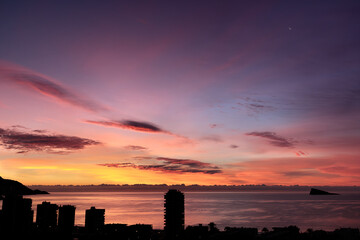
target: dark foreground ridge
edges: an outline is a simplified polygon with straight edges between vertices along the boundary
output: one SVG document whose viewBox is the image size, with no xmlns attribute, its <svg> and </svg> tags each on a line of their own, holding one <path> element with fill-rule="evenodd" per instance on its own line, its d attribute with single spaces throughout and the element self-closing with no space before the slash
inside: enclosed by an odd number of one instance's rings
<svg viewBox="0 0 360 240">
<path fill-rule="evenodd" d="M 264 227 L 260 232 L 258 228 L 234 227 L 226 227 L 222 230 L 218 229 L 215 223 L 210 223 L 206 225 L 185 226 L 185 196 L 181 191 L 174 189 L 170 189 L 164 196 L 164 230 L 160 229 L 153 229 L 152 225 L 140 224 L 131 225 L 123 224 L 105 224 L 105 209 L 99 209 L 92 207 L 85 212 L 85 226 L 75 226 L 75 213 L 76 207 L 71 205 L 58 206 L 47 201 L 37 205 L 36 222 L 33 222 L 32 198 L 24 198 L 20 195 L 10 194 L 5 196 L 0 213 L 0 240 L 26 240 L 30 239 L 39 240 L 360 240 L 359 228 L 342 228 L 331 231 L 315 230 L 309 229 L 302 233 L 297 226 L 274 227 L 270 230 Z"/>
<path fill-rule="evenodd" d="M 340 195 L 336 193 L 332 193 L 325 191 L 313 188 L 312 187 L 309 194 L 312 195 Z"/>
<path fill-rule="evenodd" d="M 168 238 L 163 230 L 152 229 L 151 225 L 138 224 L 129 226 L 125 224 L 105 224 L 103 230 L 94 232 L 86 229 L 85 227 L 75 227 L 71 235 L 62 233 L 55 230 L 51 232 L 42 232 L 38 230 L 26 234 L 8 235 L 0 234 L 0 238 L 4 240 L 360 240 L 359 229 L 351 228 L 342 228 L 331 231 L 316 230 L 310 229 L 304 232 L 300 232 L 298 226 L 274 227 L 270 230 L 265 228 L 260 231 L 256 228 L 234 227 L 226 227 L 222 230 L 217 229 L 214 223 L 206 225 L 189 226 L 183 231 L 182 235 L 175 238 Z"/>
<path fill-rule="evenodd" d="M 44 194 L 48 194 L 48 192 L 44 191 L 37 190 L 33 190 L 25 186 L 19 182 L 17 181 L 6 179 L 2 179 L 4 178 L 0 177 L 0 199 L 2 199 L 2 196 L 7 195 L 15 194 L 16 195 L 27 195 Z"/>
</svg>

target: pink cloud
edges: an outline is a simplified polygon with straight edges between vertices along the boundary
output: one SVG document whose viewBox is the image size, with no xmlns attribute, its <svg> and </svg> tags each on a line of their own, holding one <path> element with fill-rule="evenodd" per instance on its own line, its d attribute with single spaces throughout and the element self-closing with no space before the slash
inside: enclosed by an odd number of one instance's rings
<svg viewBox="0 0 360 240">
<path fill-rule="evenodd" d="M 101 126 L 118 128 L 128 130 L 147 133 L 158 133 L 165 134 L 177 137 L 182 139 L 186 141 L 184 142 L 190 143 L 191 141 L 189 138 L 179 135 L 163 129 L 156 125 L 152 123 L 140 121 L 130 120 L 117 120 L 101 121 L 85 120 L 84 122 L 86 123 L 93 124 Z"/>
<path fill-rule="evenodd" d="M 44 96 L 54 99 L 59 102 L 68 104 L 88 111 L 95 112 L 107 111 L 108 107 L 104 106 L 101 104 L 95 101 L 82 96 L 59 83 L 49 77 L 39 73 L 26 69 L 22 67 L 9 64 L 8 63 L 0 62 L 0 74 L 2 78 L 25 88 L 39 93 Z"/>
</svg>

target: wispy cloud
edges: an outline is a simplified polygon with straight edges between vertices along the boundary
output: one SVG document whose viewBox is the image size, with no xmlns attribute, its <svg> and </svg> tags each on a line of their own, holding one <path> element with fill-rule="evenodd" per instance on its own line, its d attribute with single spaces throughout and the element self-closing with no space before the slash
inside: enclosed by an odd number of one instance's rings
<svg viewBox="0 0 360 240">
<path fill-rule="evenodd" d="M 70 151 L 83 149 L 87 146 L 100 144 L 99 142 L 92 140 L 84 138 L 73 136 L 60 135 L 54 134 L 40 134 L 32 132 L 26 132 L 17 130 L 0 128 L 0 146 L 6 149 L 15 150 L 19 153 L 23 153 L 31 151 L 39 151 L 51 153 L 59 153 L 57 154 L 69 153 Z"/>
<path fill-rule="evenodd" d="M 27 129 L 29 129 L 21 125 L 13 125 L 10 127 L 15 128 Z"/>
<path fill-rule="evenodd" d="M 245 134 L 245 135 L 250 136 L 254 136 L 264 138 L 268 140 L 271 145 L 279 147 L 287 147 L 291 148 L 294 147 L 297 142 L 291 138 L 287 138 L 280 136 L 273 132 L 250 132 Z"/>
<path fill-rule="evenodd" d="M 147 148 L 142 146 L 134 145 L 129 145 L 124 147 L 125 150 L 136 151 L 147 150 Z"/>
<path fill-rule="evenodd" d="M 35 91 L 43 95 L 54 99 L 60 102 L 66 103 L 92 112 L 99 112 L 108 110 L 108 108 L 99 103 L 75 93 L 71 90 L 59 83 L 53 80 L 48 77 L 36 72 L 25 69 L 21 67 L 3 63 L 4 62 L 0 62 L 0 73 L 3 78 L 27 89 Z"/>
<path fill-rule="evenodd" d="M 171 164 L 185 165 L 186 166 L 202 168 L 203 167 L 218 168 L 213 165 L 209 163 L 203 162 L 197 160 L 185 159 L 168 158 L 164 157 L 157 157 L 156 160 L 163 161 L 166 163 Z"/>
<path fill-rule="evenodd" d="M 295 151 L 295 155 L 299 157 L 305 156 L 308 155 L 304 152 L 300 150 L 296 152 Z"/>
<path fill-rule="evenodd" d="M 142 156 L 134 158 L 139 161 L 144 161 L 148 162 L 149 160 L 160 161 L 163 163 L 159 164 L 138 164 L 126 162 L 124 163 L 113 163 L 97 164 L 101 166 L 120 168 L 124 168 L 129 167 L 144 170 L 150 170 L 163 172 L 174 173 L 192 173 L 215 174 L 223 172 L 219 167 L 212 164 L 195 160 L 189 159 L 180 159 L 161 157 L 150 157 Z"/>
<path fill-rule="evenodd" d="M 131 120 L 121 120 L 101 121 L 86 120 L 83 122 L 88 123 L 107 127 L 111 127 L 140 132 L 151 133 L 156 133 L 165 134 L 177 137 L 184 139 L 188 142 L 190 142 L 190 141 L 187 137 L 179 135 L 163 129 L 152 123 L 139 121 Z"/>
<path fill-rule="evenodd" d="M 203 140 L 213 142 L 223 142 L 222 138 L 220 136 L 216 135 L 208 135 L 201 138 L 201 140 Z"/>
<path fill-rule="evenodd" d="M 153 124 L 152 123 L 135 121 L 131 120 L 127 120 L 107 121 L 99 121 L 85 120 L 84 122 L 108 127 L 112 127 L 125 129 L 137 131 L 141 132 L 154 133 L 170 133 L 166 131 L 165 131 Z"/>
<path fill-rule="evenodd" d="M 358 166 L 344 166 L 340 164 L 333 166 L 324 167 L 320 168 L 320 170 L 327 173 L 331 173 L 338 174 L 346 176 L 355 176 L 360 177 L 360 167 L 358 163 Z"/>
<path fill-rule="evenodd" d="M 238 109 L 238 108 L 242 109 L 245 109 L 248 115 L 251 116 L 257 115 L 261 113 L 272 111 L 276 110 L 276 108 L 270 105 L 266 102 L 265 101 L 249 97 L 241 97 L 239 102 L 238 102 L 236 107 L 233 108 Z"/>
<path fill-rule="evenodd" d="M 253 93 L 249 96 L 240 97 L 237 103 L 232 108 L 236 110 L 245 110 L 249 116 L 255 116 L 275 111 L 278 112 L 296 114 L 301 114 L 301 117 L 316 116 L 329 116 L 342 117 L 345 115 L 357 115 L 360 104 L 360 84 L 355 84 L 351 87 L 346 86 L 346 85 L 335 88 L 331 85 L 325 87 L 309 89 L 308 88 L 301 90 L 285 92 L 272 96 L 263 96 L 263 94 L 257 93 Z"/>
<path fill-rule="evenodd" d="M 307 177 L 313 176 L 318 177 L 335 177 L 339 176 L 335 174 L 324 173 L 319 171 L 315 169 L 302 169 L 304 170 L 286 171 L 278 173 L 281 174 L 286 177 Z"/>
</svg>

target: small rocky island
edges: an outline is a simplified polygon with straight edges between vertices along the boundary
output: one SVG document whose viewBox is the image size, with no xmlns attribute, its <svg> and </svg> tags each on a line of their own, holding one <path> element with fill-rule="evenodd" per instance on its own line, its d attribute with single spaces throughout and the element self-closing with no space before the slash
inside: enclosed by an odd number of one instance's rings
<svg viewBox="0 0 360 240">
<path fill-rule="evenodd" d="M 20 183 L 20 182 L 8 179 L 3 179 L 1 176 L 0 178 L 0 199 L 2 199 L 2 196 L 10 194 L 21 195 L 26 195 L 45 194 L 49 194 L 48 192 L 39 190 L 33 190 L 27 187 Z"/>
<path fill-rule="evenodd" d="M 340 195 L 336 193 L 332 193 L 325 191 L 313 188 L 311 188 L 309 195 Z"/>
</svg>

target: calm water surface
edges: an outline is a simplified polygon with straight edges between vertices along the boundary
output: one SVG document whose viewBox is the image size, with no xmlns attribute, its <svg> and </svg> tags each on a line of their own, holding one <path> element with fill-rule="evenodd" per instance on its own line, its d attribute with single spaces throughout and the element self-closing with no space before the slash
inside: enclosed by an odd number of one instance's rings
<svg viewBox="0 0 360 240">
<path fill-rule="evenodd" d="M 242 227 L 254 227 L 258 228 L 280 226 L 297 225 L 304 231 L 308 228 L 330 230 L 340 227 L 353 227 L 360 228 L 360 192 L 345 192 L 340 195 L 326 196 L 311 196 L 306 192 L 226 192 L 190 192 L 185 194 L 185 225 L 206 224 L 214 221 L 221 230 L 224 226 Z M 134 224 L 139 223 L 152 224 L 154 228 L 163 229 L 163 192 L 85 192 L 81 193 L 67 192 L 54 192 L 49 195 L 40 195 L 30 196 L 33 200 L 33 208 L 36 216 L 36 205 L 46 200 L 59 205 L 71 204 L 76 206 L 76 225 L 84 225 L 85 217 L 85 210 L 92 206 L 105 209 L 106 223 L 117 223 Z"/>
</svg>

